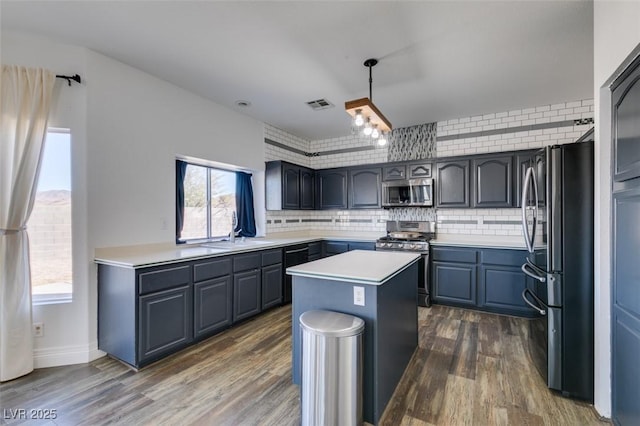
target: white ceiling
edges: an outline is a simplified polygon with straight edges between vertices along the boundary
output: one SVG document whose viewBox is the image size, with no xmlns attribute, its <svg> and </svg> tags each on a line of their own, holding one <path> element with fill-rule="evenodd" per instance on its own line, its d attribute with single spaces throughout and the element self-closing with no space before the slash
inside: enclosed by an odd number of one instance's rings
<svg viewBox="0 0 640 426">
<path fill-rule="evenodd" d="M 368 96 L 368 69 L 362 65 L 366 58 L 378 58 L 380 62 L 373 70 L 373 101 L 396 127 L 593 97 L 593 3 L 588 1 L 435 2 L 419 1 L 332 2 L 322 1 L 255 2 L 183 1 L 0 1 L 0 7 L 1 28 L 41 34 L 61 42 L 86 47 L 133 66 L 190 91 L 306 139 L 315 140 L 350 134 L 350 120 L 343 107 L 346 100 Z M 314 112 L 304 102 L 326 97 L 336 107 Z M 253 104 L 244 110 L 234 104 L 238 100 L 248 100 Z"/>
</svg>

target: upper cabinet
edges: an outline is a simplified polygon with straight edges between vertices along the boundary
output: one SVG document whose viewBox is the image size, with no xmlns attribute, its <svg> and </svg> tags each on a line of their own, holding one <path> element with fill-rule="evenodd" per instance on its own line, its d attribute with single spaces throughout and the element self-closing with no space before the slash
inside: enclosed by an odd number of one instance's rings
<svg viewBox="0 0 640 426">
<path fill-rule="evenodd" d="M 513 199 L 513 155 L 497 155 L 472 160 L 473 180 L 473 207 L 481 208 L 488 207 L 503 207 L 508 208 L 514 206 Z"/>
<path fill-rule="evenodd" d="M 314 209 L 315 193 L 315 171 L 311 169 L 282 161 L 272 161 L 266 163 L 265 177 L 266 187 L 266 206 L 267 210 L 300 209 Z"/>
<path fill-rule="evenodd" d="M 348 175 L 347 169 L 325 169 L 316 171 L 317 189 L 316 207 L 319 209 L 347 209 L 348 205 L 347 201 L 348 195 L 347 189 Z"/>
<path fill-rule="evenodd" d="M 418 163 L 416 164 L 409 164 L 407 167 L 408 171 L 408 175 L 410 179 L 428 178 L 432 177 L 432 163 Z"/>
<path fill-rule="evenodd" d="M 615 124 L 613 128 L 614 180 L 618 182 L 640 177 L 640 123 L 637 118 L 640 114 L 640 65 L 628 71 L 622 82 L 612 91 L 613 116 L 611 121 Z"/>
<path fill-rule="evenodd" d="M 470 206 L 469 182 L 469 160 L 463 160 L 459 161 L 449 161 L 436 163 L 436 186 L 437 190 L 436 207 L 447 208 L 453 207 L 457 208 Z"/>
<path fill-rule="evenodd" d="M 348 205 L 350 209 L 372 209 L 381 207 L 381 168 L 364 168 L 362 169 L 353 169 L 349 170 L 349 190 Z"/>
<path fill-rule="evenodd" d="M 407 178 L 406 169 L 407 171 L 406 165 L 402 164 L 398 164 L 394 165 L 383 167 L 383 180 L 386 181 L 399 180 L 403 180 Z"/>
</svg>

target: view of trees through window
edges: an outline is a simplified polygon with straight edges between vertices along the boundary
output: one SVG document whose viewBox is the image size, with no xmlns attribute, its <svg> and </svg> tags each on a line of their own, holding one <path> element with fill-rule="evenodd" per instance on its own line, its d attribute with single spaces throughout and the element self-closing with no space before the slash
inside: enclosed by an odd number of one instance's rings
<svg viewBox="0 0 640 426">
<path fill-rule="evenodd" d="M 41 298 L 60 297 L 69 297 L 72 292 L 72 219 L 71 178 L 71 136 L 68 130 L 50 130 L 47 134 L 43 151 L 36 195 L 33 209 L 27 225 L 29 239 L 32 294 Z"/>
<path fill-rule="evenodd" d="M 185 204 L 184 213 L 184 221 L 181 239 L 185 240 L 192 239 L 217 238 L 228 236 L 231 230 L 232 216 L 236 209 L 235 194 L 236 176 L 235 172 L 203 166 L 188 164 L 186 170 L 184 185 Z"/>
</svg>

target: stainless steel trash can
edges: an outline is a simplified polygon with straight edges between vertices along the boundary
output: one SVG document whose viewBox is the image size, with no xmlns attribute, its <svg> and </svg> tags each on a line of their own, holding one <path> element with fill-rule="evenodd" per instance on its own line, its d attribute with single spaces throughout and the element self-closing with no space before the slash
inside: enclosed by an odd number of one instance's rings
<svg viewBox="0 0 640 426">
<path fill-rule="evenodd" d="M 302 335 L 301 421 L 302 426 L 315 426 L 336 425 L 345 426 L 362 424 L 362 369 L 364 321 L 357 317 L 332 311 L 312 310 L 304 313 L 299 318 Z"/>
</svg>

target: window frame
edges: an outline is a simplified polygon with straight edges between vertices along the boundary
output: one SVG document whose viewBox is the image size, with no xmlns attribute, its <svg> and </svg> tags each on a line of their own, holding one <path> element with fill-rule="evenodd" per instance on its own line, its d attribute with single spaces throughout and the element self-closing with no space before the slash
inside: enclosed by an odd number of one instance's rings
<svg viewBox="0 0 640 426">
<path fill-rule="evenodd" d="M 71 128 L 47 127 L 43 151 L 46 147 L 46 138 L 52 133 L 69 135 L 69 150 L 70 198 L 71 230 L 70 250 L 71 252 L 71 291 L 67 293 L 56 293 L 34 294 L 32 276 L 30 277 L 31 287 L 32 306 L 70 303 L 73 302 L 74 288 L 75 281 L 74 277 L 75 273 L 75 266 L 73 253 L 74 245 L 74 224 L 73 217 L 74 205 L 73 201 L 74 197 L 73 172 L 73 144 Z M 31 269 L 32 256 L 30 248 L 30 253 L 29 260 Z M 30 214 L 27 224 L 31 218 Z M 38 180 L 41 178 L 38 175 Z M 41 164 L 42 166 L 42 157 Z"/>
<path fill-rule="evenodd" d="M 194 244 L 206 242 L 224 241 L 229 239 L 229 235 L 224 235 L 216 236 L 212 235 L 212 231 L 211 198 L 212 194 L 211 187 L 211 171 L 216 170 L 235 174 L 238 171 L 248 171 L 239 167 L 217 162 L 198 159 L 177 155 L 175 159 L 187 163 L 187 168 L 189 165 L 206 168 L 206 214 L 207 220 L 206 231 L 207 237 L 185 238 L 177 239 L 177 229 L 175 229 L 175 235 L 176 244 Z M 237 205 L 234 199 L 234 210 L 237 215 Z M 235 188 L 234 190 L 234 197 L 235 199 Z M 178 183 L 175 183 L 176 188 Z M 177 203 L 177 199 L 174 201 Z"/>
</svg>

